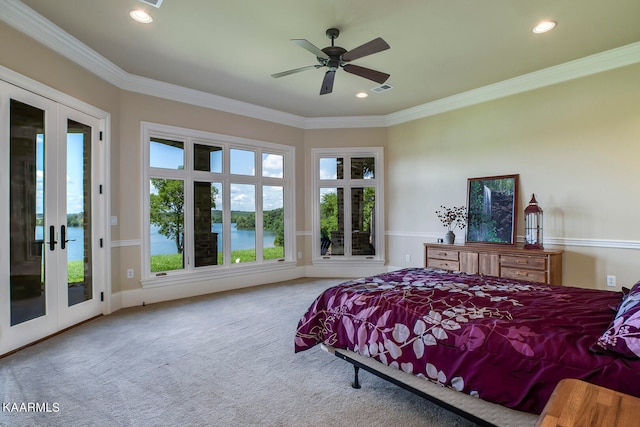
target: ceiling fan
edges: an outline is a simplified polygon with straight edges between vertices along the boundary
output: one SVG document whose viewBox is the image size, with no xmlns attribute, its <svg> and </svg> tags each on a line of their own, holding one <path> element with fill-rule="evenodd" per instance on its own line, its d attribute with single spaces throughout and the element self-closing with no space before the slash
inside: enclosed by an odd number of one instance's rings
<svg viewBox="0 0 640 427">
<path fill-rule="evenodd" d="M 341 47 L 334 45 L 334 41 L 339 35 L 339 30 L 335 28 L 331 28 L 326 31 L 327 37 L 331 39 L 331 46 L 320 49 L 305 39 L 293 39 L 290 41 L 314 54 L 319 64 L 307 66 L 270 75 L 275 78 L 282 77 L 311 69 L 316 69 L 324 67 L 328 67 L 321 86 L 320 95 L 327 94 L 332 92 L 335 75 L 336 71 L 340 68 L 344 69 L 346 72 L 363 77 L 381 84 L 385 82 L 390 76 L 389 74 L 380 72 L 375 70 L 351 64 L 349 62 L 390 48 L 390 47 L 383 39 L 379 37 L 349 51 Z"/>
</svg>

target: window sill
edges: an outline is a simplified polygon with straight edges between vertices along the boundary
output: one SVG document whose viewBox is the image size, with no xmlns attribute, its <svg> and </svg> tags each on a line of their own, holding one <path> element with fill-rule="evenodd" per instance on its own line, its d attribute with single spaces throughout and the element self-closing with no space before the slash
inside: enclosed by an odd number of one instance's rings
<svg viewBox="0 0 640 427">
<path fill-rule="evenodd" d="M 277 262 L 271 262 L 258 264 L 256 263 L 250 263 L 239 265 L 234 265 L 227 267 L 217 267 L 207 268 L 206 270 L 189 272 L 171 272 L 164 276 L 155 276 L 145 279 L 140 282 L 143 288 L 151 288 L 164 286 L 186 284 L 205 280 L 216 279 L 246 275 L 257 274 L 268 272 L 292 269 L 297 267 L 297 263 L 293 261 L 281 261 Z"/>
</svg>

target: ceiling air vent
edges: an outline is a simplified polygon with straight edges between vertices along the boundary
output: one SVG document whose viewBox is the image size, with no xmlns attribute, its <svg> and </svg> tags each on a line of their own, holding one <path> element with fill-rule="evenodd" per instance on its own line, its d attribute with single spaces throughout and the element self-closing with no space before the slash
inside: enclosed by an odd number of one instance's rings
<svg viewBox="0 0 640 427">
<path fill-rule="evenodd" d="M 158 8 L 161 6 L 163 0 L 138 0 L 141 2 L 155 7 Z"/>
<path fill-rule="evenodd" d="M 379 86 L 373 88 L 370 90 L 376 93 L 380 93 L 393 89 L 393 86 L 392 86 L 388 84 L 383 84 Z"/>
</svg>

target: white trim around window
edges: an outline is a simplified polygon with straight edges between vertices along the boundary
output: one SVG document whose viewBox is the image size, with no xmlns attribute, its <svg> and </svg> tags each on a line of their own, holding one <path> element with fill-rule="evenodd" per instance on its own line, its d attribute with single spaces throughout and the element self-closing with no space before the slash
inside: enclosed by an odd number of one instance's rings
<svg viewBox="0 0 640 427">
<path fill-rule="evenodd" d="M 381 266 L 385 264 L 384 207 L 384 151 L 382 147 L 356 147 L 344 148 L 312 149 L 312 183 L 313 187 L 311 204 L 313 221 L 312 236 L 312 262 L 314 266 Z M 356 235 L 362 235 L 352 228 L 352 221 L 343 220 L 343 224 L 338 232 L 344 240 L 339 250 L 339 255 L 323 251 L 321 224 L 321 201 L 323 192 L 341 189 L 344 193 L 344 199 L 341 204 L 343 211 L 337 216 L 345 218 L 352 218 L 353 212 L 352 190 L 371 189 L 376 198 L 371 214 L 372 219 L 367 228 L 366 233 L 374 253 L 359 252 L 356 248 Z M 342 164 L 343 172 L 342 176 L 324 176 L 321 165 L 321 158 L 330 161 L 334 159 Z M 352 169 L 352 162 L 366 160 L 373 160 L 373 173 L 367 177 L 354 176 Z M 336 245 L 334 240 L 331 245 Z M 358 169 L 357 165 L 354 170 Z"/>
<path fill-rule="evenodd" d="M 142 188 L 142 287 L 170 285 L 200 281 L 208 277 L 218 278 L 292 268 L 296 267 L 295 204 L 295 164 L 295 148 L 291 146 L 153 123 L 141 122 L 143 167 Z M 184 190 L 184 236 L 183 267 L 173 270 L 152 272 L 151 262 L 150 181 L 154 178 L 182 181 Z M 222 262 L 196 266 L 195 241 L 195 229 L 194 182 L 203 183 L 209 182 L 218 186 L 219 210 L 222 216 L 221 241 L 217 250 L 223 253 Z M 234 186 L 254 187 L 255 255 L 255 260 L 240 263 L 231 259 L 231 211 L 237 202 L 231 199 Z M 283 219 L 284 248 L 282 256 L 268 260 L 262 244 L 264 216 L 268 211 L 266 207 L 267 191 L 282 188 L 281 204 L 284 211 Z M 184 164 L 177 167 L 153 167 L 150 163 L 150 143 L 152 139 L 179 143 L 184 157 Z M 218 170 L 204 171 L 194 165 L 194 149 L 196 145 L 200 148 L 209 146 L 219 150 L 222 160 Z M 233 152 L 254 153 L 254 168 L 246 171 L 231 171 L 230 158 Z M 263 170 L 264 157 L 270 154 L 282 160 L 281 174 L 272 175 Z"/>
</svg>

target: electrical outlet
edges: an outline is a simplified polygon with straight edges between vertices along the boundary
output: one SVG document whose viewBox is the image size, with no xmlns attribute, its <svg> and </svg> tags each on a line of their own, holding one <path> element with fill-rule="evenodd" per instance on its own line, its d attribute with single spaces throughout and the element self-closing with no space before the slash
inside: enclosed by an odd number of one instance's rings
<svg viewBox="0 0 640 427">
<path fill-rule="evenodd" d="M 297 256 L 298 259 L 302 259 L 303 257 L 303 253 L 302 251 L 298 251 Z"/>
<path fill-rule="evenodd" d="M 408 263 L 412 262 L 411 261 L 411 256 L 412 255 L 409 254 L 405 255 L 405 261 Z"/>
<path fill-rule="evenodd" d="M 130 279 L 134 277 L 134 269 L 131 268 L 127 270 L 127 279 L 128 277 Z"/>
<path fill-rule="evenodd" d="M 616 276 L 612 275 L 607 275 L 606 278 L 606 285 L 609 287 L 615 287 L 616 285 Z"/>
</svg>

